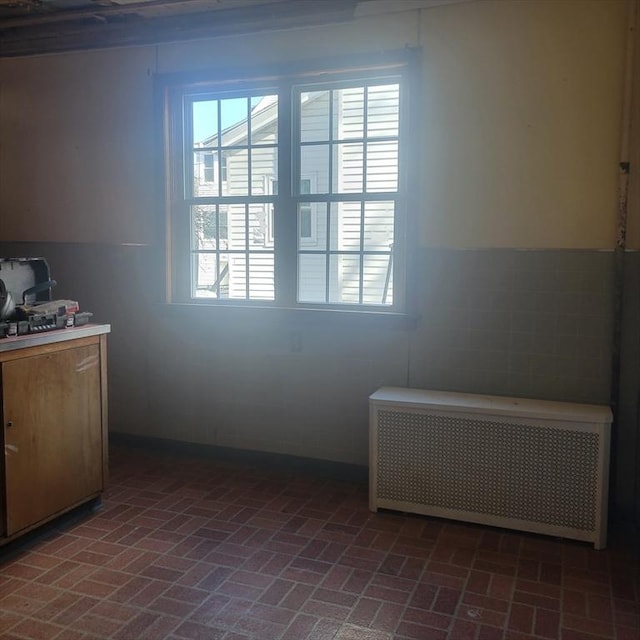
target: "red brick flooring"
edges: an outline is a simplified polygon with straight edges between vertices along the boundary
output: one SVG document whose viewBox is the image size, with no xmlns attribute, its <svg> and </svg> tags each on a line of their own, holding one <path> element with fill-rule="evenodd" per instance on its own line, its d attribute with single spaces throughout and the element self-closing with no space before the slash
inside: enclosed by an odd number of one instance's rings
<svg viewBox="0 0 640 640">
<path fill-rule="evenodd" d="M 367 487 L 361 482 L 329 480 L 318 475 L 302 474 L 119 446 L 112 449 L 112 475 L 102 510 L 67 528 L 53 530 L 0 564 L 0 639 L 73 640 L 96 638 L 119 640 L 401 640 L 558 640 L 640 640 L 640 598 L 638 560 L 615 540 L 606 551 L 596 552 L 587 544 L 392 513 L 371 514 L 367 508 Z"/>
</svg>

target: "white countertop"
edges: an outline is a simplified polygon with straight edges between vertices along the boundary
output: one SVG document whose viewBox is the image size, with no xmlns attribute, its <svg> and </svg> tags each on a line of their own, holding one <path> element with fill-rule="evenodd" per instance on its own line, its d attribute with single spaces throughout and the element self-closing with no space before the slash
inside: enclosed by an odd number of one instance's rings
<svg viewBox="0 0 640 640">
<path fill-rule="evenodd" d="M 108 333 L 112 330 L 109 324 L 87 324 L 82 326 L 48 331 L 44 332 L 17 336 L 13 336 L 0 339 L 0 352 L 6 352 L 8 351 L 61 342 L 74 339 L 94 336 Z"/>
</svg>

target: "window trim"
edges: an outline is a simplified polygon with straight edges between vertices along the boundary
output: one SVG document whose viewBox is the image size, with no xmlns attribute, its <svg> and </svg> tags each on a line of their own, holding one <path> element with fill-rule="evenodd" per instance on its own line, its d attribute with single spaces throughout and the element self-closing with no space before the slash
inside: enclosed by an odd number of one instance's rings
<svg viewBox="0 0 640 640">
<path fill-rule="evenodd" d="M 202 71 L 194 73 L 166 74 L 156 78 L 158 117 L 162 124 L 162 160 L 164 219 L 162 230 L 164 256 L 161 273 L 165 274 L 164 303 L 195 306 L 252 308 L 269 307 L 290 311 L 355 312 L 377 316 L 412 316 L 410 272 L 414 259 L 415 218 L 408 213 L 415 210 L 418 146 L 407 132 L 411 130 L 410 121 L 416 117 L 419 93 L 415 89 L 422 55 L 419 47 L 405 50 L 303 62 L 284 66 L 222 69 Z M 282 86 L 354 79 L 379 78 L 385 75 L 401 76 L 402 89 L 399 142 L 398 208 L 394 234 L 395 256 L 402 250 L 403 261 L 394 260 L 394 301 L 392 305 L 344 304 L 330 304 L 297 302 L 297 239 L 279 229 L 274 245 L 276 256 L 275 276 L 276 296 L 284 290 L 290 293 L 273 301 L 229 299 L 195 299 L 191 297 L 190 260 L 184 258 L 184 247 L 190 247 L 187 225 L 174 224 L 176 218 L 188 219 L 189 207 L 185 199 L 176 198 L 176 188 L 180 183 L 179 176 L 185 166 L 185 151 L 180 141 L 183 135 L 178 119 L 169 117 L 169 112 L 180 113 L 183 93 L 201 91 L 205 93 L 231 90 L 235 92 L 276 90 L 280 94 Z M 301 196 L 292 196 L 293 160 L 283 149 L 296 151 L 294 133 L 282 124 L 291 122 L 292 103 L 283 99 L 278 124 L 279 169 L 278 174 L 279 185 L 288 195 L 284 198 L 282 193 L 274 198 L 282 213 L 282 201 L 286 199 L 289 206 L 296 205 Z M 184 131 L 184 137 L 190 137 L 190 131 Z"/>
</svg>

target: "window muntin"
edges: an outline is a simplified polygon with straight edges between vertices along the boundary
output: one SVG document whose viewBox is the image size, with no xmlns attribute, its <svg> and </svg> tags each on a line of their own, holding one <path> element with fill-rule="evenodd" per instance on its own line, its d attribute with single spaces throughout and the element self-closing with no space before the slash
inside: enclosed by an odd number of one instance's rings
<svg viewBox="0 0 640 640">
<path fill-rule="evenodd" d="M 228 93 L 223 85 L 210 85 L 206 92 L 180 89 L 174 107 L 181 104 L 182 116 L 174 112 L 175 139 L 187 141 L 181 161 L 172 164 L 174 176 L 184 175 L 184 188 L 176 181 L 179 197 L 171 212 L 171 228 L 180 227 L 179 210 L 188 211 L 192 231 L 190 267 L 182 270 L 180 233 L 172 232 L 172 253 L 174 273 L 173 299 L 212 301 L 259 301 L 279 305 L 401 310 L 398 285 L 398 257 L 402 258 L 403 211 L 406 202 L 401 181 L 401 93 L 404 80 L 401 72 L 377 78 L 371 72 L 346 80 L 342 77 L 320 83 L 302 83 L 293 78 L 265 88 L 256 82 L 249 91 Z M 189 283 L 187 296 L 180 283 Z"/>
</svg>

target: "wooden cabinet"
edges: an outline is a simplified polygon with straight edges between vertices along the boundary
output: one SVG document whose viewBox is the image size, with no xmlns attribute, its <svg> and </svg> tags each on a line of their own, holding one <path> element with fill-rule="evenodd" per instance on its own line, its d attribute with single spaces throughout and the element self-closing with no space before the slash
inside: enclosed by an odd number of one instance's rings
<svg viewBox="0 0 640 640">
<path fill-rule="evenodd" d="M 0 373 L 4 446 L 5 454 L 0 479 L 3 483 L 2 534 L 5 542 L 83 503 L 98 497 L 104 489 L 107 469 L 106 352 L 106 335 L 109 325 L 89 325 L 85 327 L 3 340 L 0 345 Z"/>
</svg>

